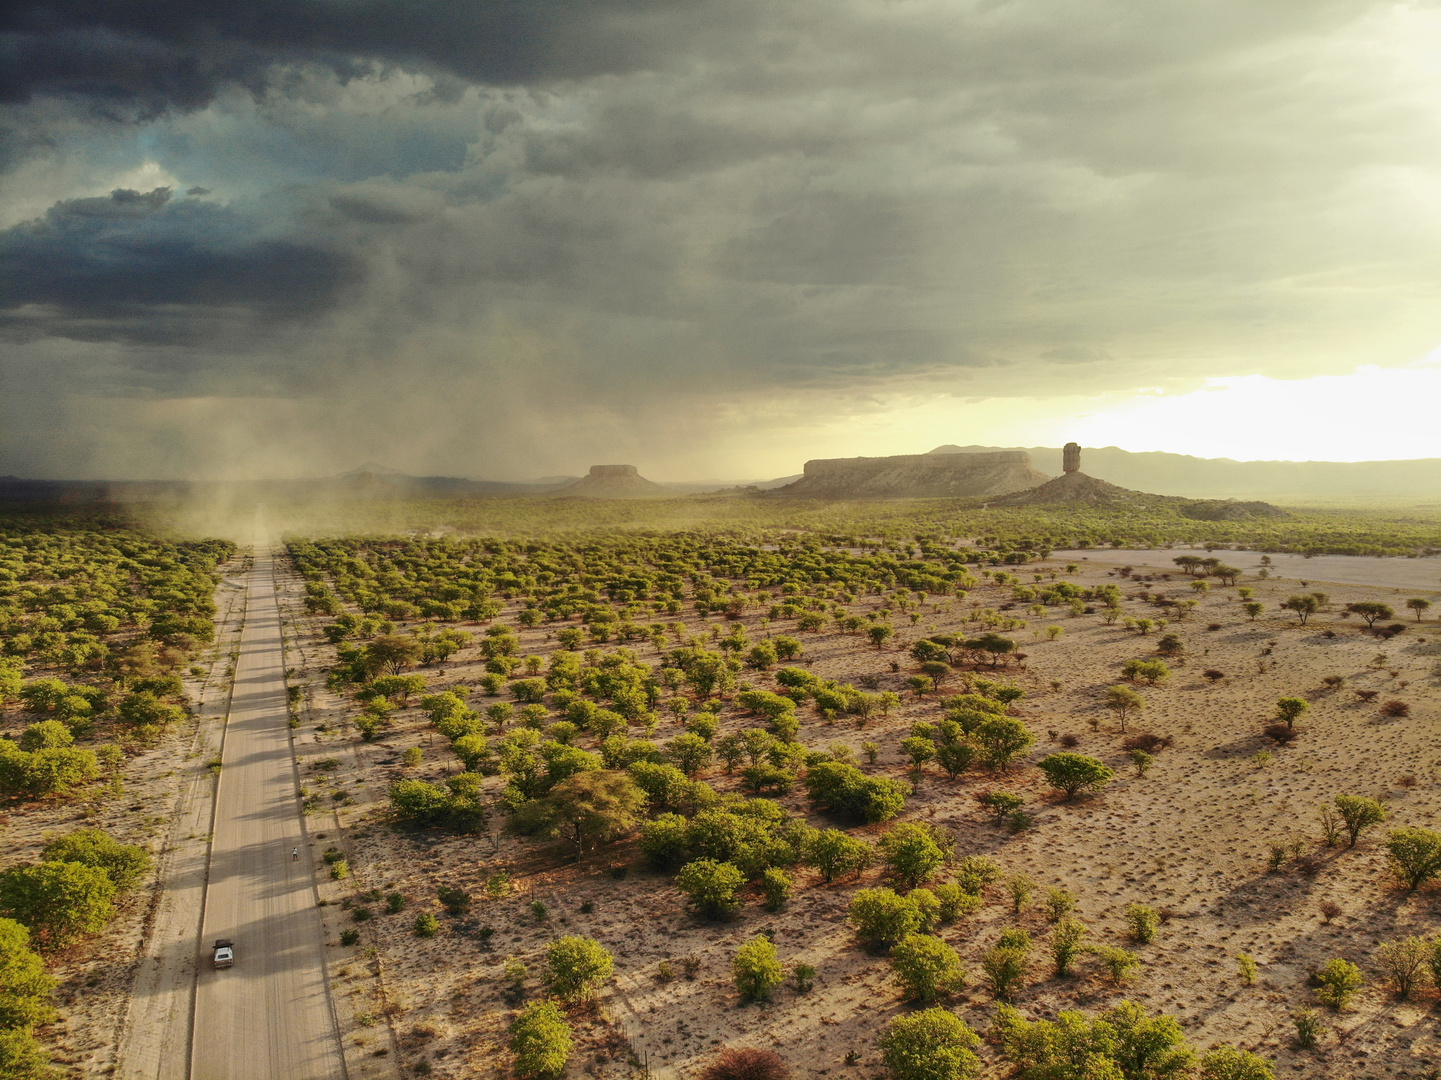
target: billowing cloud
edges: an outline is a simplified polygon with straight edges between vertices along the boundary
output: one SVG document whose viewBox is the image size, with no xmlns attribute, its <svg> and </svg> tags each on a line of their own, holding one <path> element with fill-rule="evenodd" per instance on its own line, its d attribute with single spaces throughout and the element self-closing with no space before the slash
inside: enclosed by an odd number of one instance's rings
<svg viewBox="0 0 1441 1080">
<path fill-rule="evenodd" d="M 620 452 L 670 476 L 792 472 L 807 455 L 908 451 L 906 410 L 954 409 L 956 443 L 997 403 L 1077 401 L 1144 388 L 1183 395 L 1209 378 L 1298 378 L 1410 362 L 1441 340 L 1434 294 L 1441 229 L 1436 11 L 1360 0 L 1137 4 L 1111 0 L 692 0 L 290 3 L 21 0 L 0 15 L 0 329 L 4 410 L 0 470 L 91 474 L 118 460 L 126 471 L 323 471 L 371 457 L 414 471 L 510 476 L 569 471 Z M 233 400 L 237 430 L 216 435 Z"/>
<path fill-rule="evenodd" d="M 229 333 L 255 334 L 274 324 L 310 317 L 334 307 L 342 290 L 360 275 L 355 257 L 288 238 L 264 236 L 263 225 L 232 210 L 190 200 L 172 203 L 168 188 L 146 192 L 117 188 L 108 197 L 71 199 L 57 204 L 42 219 L 0 232 L 0 334 L 19 340 L 48 337 L 204 346 Z"/>
</svg>

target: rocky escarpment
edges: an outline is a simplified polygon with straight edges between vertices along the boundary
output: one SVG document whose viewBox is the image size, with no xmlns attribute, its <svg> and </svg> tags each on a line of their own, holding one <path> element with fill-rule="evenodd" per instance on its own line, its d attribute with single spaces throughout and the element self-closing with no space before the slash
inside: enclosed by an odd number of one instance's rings
<svg viewBox="0 0 1441 1080">
<path fill-rule="evenodd" d="M 775 491 L 777 496 L 830 499 L 853 498 L 925 498 L 936 497 L 969 498 L 1003 494 L 1032 488 L 1046 481 L 1047 477 L 1033 468 L 1028 453 L 1007 451 L 988 453 L 903 455 L 873 458 L 818 459 L 807 462 L 800 480 Z"/>
<path fill-rule="evenodd" d="M 636 467 L 632 465 L 595 465 L 590 468 L 588 475 L 561 489 L 556 493 L 558 497 L 576 497 L 602 499 L 640 499 L 666 497 L 673 494 L 663 487 L 640 476 Z"/>
</svg>

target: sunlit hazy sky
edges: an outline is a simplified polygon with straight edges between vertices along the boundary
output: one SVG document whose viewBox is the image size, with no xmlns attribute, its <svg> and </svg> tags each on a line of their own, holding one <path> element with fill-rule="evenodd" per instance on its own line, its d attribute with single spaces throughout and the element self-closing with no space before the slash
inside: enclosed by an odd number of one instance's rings
<svg viewBox="0 0 1441 1080">
<path fill-rule="evenodd" d="M 410 472 L 520 479 L 629 460 L 657 479 L 761 478 L 796 472 L 808 457 L 920 452 L 942 443 L 1055 447 L 1067 441 L 1233 458 L 1354 460 L 1441 456 L 1441 188 L 1441 11 L 1433 4 L 1328 0 L 868 0 L 355 0 L 11 1 L 0 19 L 0 473 L 36 476 L 287 476 L 335 473 L 370 459 Z"/>
</svg>

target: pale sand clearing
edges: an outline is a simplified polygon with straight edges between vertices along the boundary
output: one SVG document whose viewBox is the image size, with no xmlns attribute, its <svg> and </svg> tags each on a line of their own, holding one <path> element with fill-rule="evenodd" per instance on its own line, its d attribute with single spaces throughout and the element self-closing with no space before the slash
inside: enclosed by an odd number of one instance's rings
<svg viewBox="0 0 1441 1080">
<path fill-rule="evenodd" d="M 1308 557 L 1302 555 L 1277 553 L 1269 555 L 1272 578 L 1354 585 L 1370 585 L 1422 591 L 1421 595 L 1441 589 L 1441 557 L 1412 558 L 1323 555 Z M 1267 553 L 1256 551 L 1178 547 L 1174 549 L 1080 549 L 1054 552 L 1052 560 L 1085 560 L 1111 567 L 1127 565 L 1157 568 L 1176 573 L 1175 557 L 1185 555 L 1220 558 L 1227 564 L 1254 575 L 1263 565 L 1261 560 Z"/>
</svg>

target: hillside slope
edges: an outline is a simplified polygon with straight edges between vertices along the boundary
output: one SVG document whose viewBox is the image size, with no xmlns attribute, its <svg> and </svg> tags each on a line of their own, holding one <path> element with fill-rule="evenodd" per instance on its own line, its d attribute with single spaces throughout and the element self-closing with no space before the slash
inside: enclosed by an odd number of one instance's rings
<svg viewBox="0 0 1441 1080">
<path fill-rule="evenodd" d="M 590 468 L 588 475 L 556 492 L 557 497 L 566 498 L 620 499 L 641 499 L 673 497 L 676 493 L 640 476 L 636 467 L 632 465 L 595 465 Z"/>
</svg>

